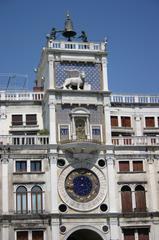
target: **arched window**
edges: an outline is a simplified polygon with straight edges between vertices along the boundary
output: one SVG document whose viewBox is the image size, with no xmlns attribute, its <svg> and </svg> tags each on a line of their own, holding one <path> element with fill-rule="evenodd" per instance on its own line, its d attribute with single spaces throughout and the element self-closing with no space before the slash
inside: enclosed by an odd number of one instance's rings
<svg viewBox="0 0 159 240">
<path fill-rule="evenodd" d="M 145 212 L 146 210 L 146 201 L 145 190 L 143 186 L 139 185 L 137 187 L 136 185 L 135 192 L 136 207 L 136 211 L 141 212 Z"/>
<path fill-rule="evenodd" d="M 31 204 L 32 208 L 32 211 L 36 213 L 37 212 L 42 212 L 43 208 L 42 199 L 42 189 L 38 186 L 34 186 L 31 191 L 31 195 L 32 205 Z"/>
<path fill-rule="evenodd" d="M 16 211 L 19 213 L 26 213 L 27 211 L 27 189 L 23 186 L 21 186 L 17 188 L 16 193 Z"/>
<path fill-rule="evenodd" d="M 121 194 L 122 208 L 122 212 L 132 212 L 132 197 L 131 190 L 129 186 L 123 186 L 121 189 Z"/>
</svg>

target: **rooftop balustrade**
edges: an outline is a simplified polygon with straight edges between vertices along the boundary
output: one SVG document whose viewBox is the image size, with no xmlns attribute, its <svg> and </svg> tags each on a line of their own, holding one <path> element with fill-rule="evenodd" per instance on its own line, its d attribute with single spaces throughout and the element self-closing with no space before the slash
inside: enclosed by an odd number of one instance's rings
<svg viewBox="0 0 159 240">
<path fill-rule="evenodd" d="M 0 101 L 41 101 L 43 98 L 44 93 L 42 92 L 12 92 L 4 91 L 0 91 Z"/>
<path fill-rule="evenodd" d="M 52 49 L 63 50 L 68 50 L 66 51 L 70 50 L 83 51 L 105 51 L 105 44 L 104 42 L 100 43 L 84 42 L 76 42 L 56 41 L 50 40 L 47 45 L 48 48 Z"/>
<path fill-rule="evenodd" d="M 159 96 L 155 96 L 141 95 L 132 95 L 116 94 L 112 94 L 111 97 L 111 103 L 116 103 L 133 104 L 159 104 Z"/>
</svg>

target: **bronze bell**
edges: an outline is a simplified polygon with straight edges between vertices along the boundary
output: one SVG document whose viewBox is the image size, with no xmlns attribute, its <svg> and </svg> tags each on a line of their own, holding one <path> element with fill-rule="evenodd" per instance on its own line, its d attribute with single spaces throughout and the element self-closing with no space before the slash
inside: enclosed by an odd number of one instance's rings
<svg viewBox="0 0 159 240">
<path fill-rule="evenodd" d="M 75 33 L 77 32 L 73 31 L 73 24 L 69 14 L 67 14 L 67 17 L 65 21 L 65 28 L 63 32 L 63 36 L 69 39 L 67 40 L 70 41 L 71 41 L 71 37 L 73 37 L 77 34 Z"/>
</svg>

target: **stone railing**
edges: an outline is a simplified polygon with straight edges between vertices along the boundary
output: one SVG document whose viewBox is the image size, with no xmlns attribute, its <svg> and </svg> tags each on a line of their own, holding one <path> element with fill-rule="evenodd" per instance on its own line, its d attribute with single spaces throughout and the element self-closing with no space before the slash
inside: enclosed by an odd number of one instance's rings
<svg viewBox="0 0 159 240">
<path fill-rule="evenodd" d="M 4 91 L 0 91 L 0 101 L 41 101 L 43 98 L 44 93 L 42 92 L 12 92 Z"/>
<path fill-rule="evenodd" d="M 111 102 L 114 103 L 121 103 L 132 104 L 136 103 L 141 104 L 159 104 L 159 96 L 155 96 L 139 95 L 132 95 L 112 94 L 111 97 Z"/>
<path fill-rule="evenodd" d="M 49 136 L 31 135 L 33 136 L 29 135 L 1 135 L 0 138 L 0 146 L 3 145 L 45 145 L 49 144 Z"/>
<path fill-rule="evenodd" d="M 50 40 L 48 43 L 48 48 L 55 49 L 68 50 L 85 51 L 105 51 L 105 44 L 104 42 L 100 43 L 84 42 L 72 42 L 58 41 L 54 41 Z"/>
<path fill-rule="evenodd" d="M 150 146 L 158 146 L 159 144 L 159 137 L 140 136 L 136 136 L 126 137 L 120 136 L 122 137 L 112 137 L 112 142 L 114 145 L 121 146 L 147 146 L 145 145 Z"/>
</svg>

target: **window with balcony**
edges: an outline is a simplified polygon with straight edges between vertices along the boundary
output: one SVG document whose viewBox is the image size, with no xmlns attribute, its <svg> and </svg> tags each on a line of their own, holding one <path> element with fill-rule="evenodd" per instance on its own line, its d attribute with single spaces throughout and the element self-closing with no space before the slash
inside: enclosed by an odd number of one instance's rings
<svg viewBox="0 0 159 240">
<path fill-rule="evenodd" d="M 26 117 L 26 125 L 37 125 L 37 115 L 35 114 L 27 114 Z"/>
<path fill-rule="evenodd" d="M 129 172 L 130 170 L 129 161 L 119 161 L 119 171 L 122 172 Z"/>
<path fill-rule="evenodd" d="M 121 119 L 121 126 L 124 127 L 130 128 L 131 126 L 131 118 L 126 116 L 122 116 Z"/>
<path fill-rule="evenodd" d="M 135 211 L 140 212 L 145 212 L 146 210 L 146 199 L 145 190 L 143 186 L 139 185 L 137 187 L 136 185 L 135 192 L 136 207 Z"/>
<path fill-rule="evenodd" d="M 111 116 L 111 126 L 114 127 L 118 127 L 118 117 L 116 116 Z"/>
<path fill-rule="evenodd" d="M 42 189 L 38 186 L 34 186 L 31 190 L 31 199 L 32 205 L 31 203 L 32 208 L 32 212 L 35 213 L 42 212 L 43 208 L 42 203 Z"/>
<path fill-rule="evenodd" d="M 124 213 L 128 212 L 132 212 L 132 197 L 131 188 L 128 186 L 123 186 L 121 189 L 121 196 L 122 208 L 122 212 Z"/>
<path fill-rule="evenodd" d="M 155 127 L 155 118 L 153 117 L 145 117 L 145 127 L 147 128 L 151 128 Z"/>
<path fill-rule="evenodd" d="M 143 161 L 133 161 L 133 171 L 136 172 L 143 172 Z"/>
<path fill-rule="evenodd" d="M 16 161 L 16 172 L 26 172 L 27 170 L 27 161 Z"/>
<path fill-rule="evenodd" d="M 16 193 L 16 209 L 17 213 L 19 213 L 23 214 L 27 212 L 27 189 L 23 186 L 21 186 L 17 188 Z"/>
<path fill-rule="evenodd" d="M 31 172 L 40 172 L 41 170 L 41 161 L 31 161 L 30 168 L 31 166 Z"/>
<path fill-rule="evenodd" d="M 123 229 L 124 240 L 136 240 L 134 239 L 141 240 L 149 240 L 149 229 L 147 228 L 139 228 L 137 229 Z"/>
<path fill-rule="evenodd" d="M 22 115 L 12 115 L 12 126 L 18 126 L 23 125 L 23 122 Z"/>
</svg>

